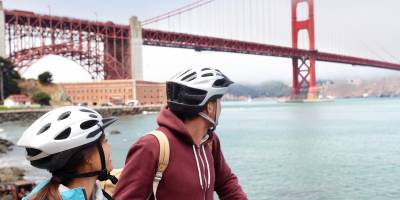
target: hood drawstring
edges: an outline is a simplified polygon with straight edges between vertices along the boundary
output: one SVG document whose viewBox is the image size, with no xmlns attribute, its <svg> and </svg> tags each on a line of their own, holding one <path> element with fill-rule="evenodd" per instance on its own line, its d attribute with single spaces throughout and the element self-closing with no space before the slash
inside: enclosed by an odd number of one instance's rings
<svg viewBox="0 0 400 200">
<path fill-rule="evenodd" d="M 193 145 L 193 151 L 195 156 L 198 172 L 198 174 L 200 182 L 201 189 L 204 190 L 205 188 L 208 189 L 210 188 L 210 168 L 207 156 L 205 152 L 204 146 L 202 145 L 198 156 L 195 145 Z M 199 160 L 199 158 L 201 162 L 203 167 L 207 166 L 207 178 L 205 174 L 204 175 L 204 179 L 206 186 L 203 186 L 203 179 L 200 168 Z M 206 165 L 204 165 L 204 162 L 202 157 L 201 156 L 201 150 L 202 150 L 205 160 Z"/>
<path fill-rule="evenodd" d="M 200 182 L 201 189 L 205 189 L 203 187 L 203 183 L 201 175 L 200 167 L 199 166 L 198 157 L 196 152 L 195 145 L 191 146 L 193 147 L 193 151 L 195 156 L 198 172 L 198 174 Z"/>
<path fill-rule="evenodd" d="M 210 169 L 207 157 L 204 149 L 204 145 L 203 144 L 202 148 L 204 156 L 206 161 L 207 169 L 208 178 L 207 185 L 207 189 L 209 189 L 210 185 Z"/>
</svg>

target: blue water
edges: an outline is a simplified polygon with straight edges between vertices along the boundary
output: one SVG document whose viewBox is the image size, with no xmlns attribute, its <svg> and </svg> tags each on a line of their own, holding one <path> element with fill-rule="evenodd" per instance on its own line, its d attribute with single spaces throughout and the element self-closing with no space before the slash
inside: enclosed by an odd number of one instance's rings
<svg viewBox="0 0 400 200">
<path fill-rule="evenodd" d="M 226 159 L 237 176 L 240 182 L 250 199 L 287 199 L 316 200 L 369 199 L 373 200 L 400 199 L 400 191 L 398 187 L 400 180 L 400 99 L 357 99 L 353 100 L 338 100 L 334 102 L 307 104 L 292 104 L 278 103 L 274 101 L 252 102 L 224 102 L 220 124 L 217 131 L 222 143 L 222 148 Z M 115 167 L 122 167 L 126 153 L 133 142 L 144 133 L 154 129 L 156 125 L 155 120 L 157 113 L 152 113 L 141 115 L 120 117 L 119 121 L 107 130 L 120 130 L 121 134 L 108 136 L 111 146 L 113 162 Z M 1 165 L 11 165 L 16 164 L 24 166 L 28 169 L 28 178 L 37 178 L 44 173 L 38 175 L 39 170 L 30 169 L 27 162 L 20 163 L 24 151 L 16 149 L 6 156 L 0 156 Z M 9 122 L 0 124 L 0 134 L 16 141 L 28 122 Z"/>
</svg>

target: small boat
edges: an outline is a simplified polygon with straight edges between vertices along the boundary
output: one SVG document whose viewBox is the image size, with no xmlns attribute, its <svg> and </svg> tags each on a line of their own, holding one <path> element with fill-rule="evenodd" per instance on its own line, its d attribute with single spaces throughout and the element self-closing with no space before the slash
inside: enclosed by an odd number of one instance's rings
<svg viewBox="0 0 400 200">
<path fill-rule="evenodd" d="M 247 101 L 248 102 L 252 102 L 252 100 L 251 96 L 248 96 Z"/>
<path fill-rule="evenodd" d="M 111 129 L 110 134 L 120 134 L 121 132 L 117 130 L 112 130 Z"/>
</svg>

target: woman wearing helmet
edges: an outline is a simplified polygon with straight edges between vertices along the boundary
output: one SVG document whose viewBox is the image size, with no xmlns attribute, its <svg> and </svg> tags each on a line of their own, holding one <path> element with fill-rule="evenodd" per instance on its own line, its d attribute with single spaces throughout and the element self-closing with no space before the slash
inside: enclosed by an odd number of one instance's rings
<svg viewBox="0 0 400 200">
<path fill-rule="evenodd" d="M 23 134 L 16 145 L 26 148 L 26 157 L 34 167 L 47 170 L 53 175 L 50 179 L 41 183 L 24 199 L 35 200 L 69 200 L 90 199 L 94 200 L 103 199 L 111 199 L 110 195 L 102 191 L 97 181 L 111 180 L 115 184 L 118 180 L 109 173 L 112 168 L 110 156 L 110 149 L 104 134 L 104 129 L 117 120 L 114 118 L 103 118 L 99 113 L 92 109 L 84 107 L 74 106 L 68 106 L 55 109 L 45 114 L 34 122 Z"/>
<path fill-rule="evenodd" d="M 195 200 L 213 199 L 215 190 L 221 200 L 233 199 L 238 200 L 246 200 L 247 198 L 240 185 L 237 178 L 230 169 L 223 156 L 218 138 L 214 131 L 218 124 L 218 120 L 221 110 L 220 98 L 227 92 L 228 85 L 234 83 L 218 70 L 210 68 L 199 68 L 186 70 L 174 76 L 171 80 L 167 81 L 167 94 L 168 106 L 162 109 L 157 119 L 159 127 L 157 130 L 163 132 L 168 139 L 170 148 L 169 164 L 160 176 L 157 168 L 160 151 L 160 146 L 156 138 L 150 135 L 143 136 L 134 144 L 127 155 L 126 164 L 120 176 L 121 181 L 117 185 L 113 197 L 118 200 L 131 199 L 147 199 L 180 200 L 188 199 Z M 157 170 L 157 176 L 154 175 Z"/>
</svg>

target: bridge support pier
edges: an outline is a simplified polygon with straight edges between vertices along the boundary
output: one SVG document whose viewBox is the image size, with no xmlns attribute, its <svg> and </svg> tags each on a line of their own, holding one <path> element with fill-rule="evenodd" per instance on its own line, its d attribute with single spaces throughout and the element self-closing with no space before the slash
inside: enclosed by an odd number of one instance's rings
<svg viewBox="0 0 400 200">
<path fill-rule="evenodd" d="M 143 72 L 142 51 L 142 46 L 143 42 L 142 35 L 142 27 L 140 22 L 136 16 L 132 16 L 129 20 L 130 28 L 130 49 L 131 69 L 133 89 L 132 93 L 133 95 L 133 99 L 137 100 L 136 89 L 136 80 L 143 80 Z"/>
<path fill-rule="evenodd" d="M 139 80 L 143 80 L 143 72 L 142 51 L 142 47 L 143 43 L 142 34 L 142 27 L 140 22 L 136 16 L 134 16 L 130 18 L 130 45 L 131 61 L 132 75 L 132 79 Z"/>
<path fill-rule="evenodd" d="M 5 14 L 3 6 L 3 2 L 1 0 L 0 2 L 0 56 L 4 58 L 8 58 L 7 57 L 5 49 L 6 51 L 5 41 L 6 43 L 5 36 Z"/>
<path fill-rule="evenodd" d="M 316 57 L 316 53 L 311 53 L 308 57 L 292 58 L 293 70 L 292 96 L 291 99 L 293 100 L 306 99 L 312 100 L 318 98 L 318 94 L 316 82 L 315 65 Z M 299 31 L 304 30 L 308 31 L 309 45 L 309 49 L 311 52 L 315 52 L 315 45 L 314 22 L 314 0 L 292 0 L 292 44 L 293 48 L 298 48 Z M 308 6 L 308 19 L 304 20 L 298 20 L 297 13 L 297 9 L 298 5 L 303 2 L 306 2 Z"/>
</svg>

